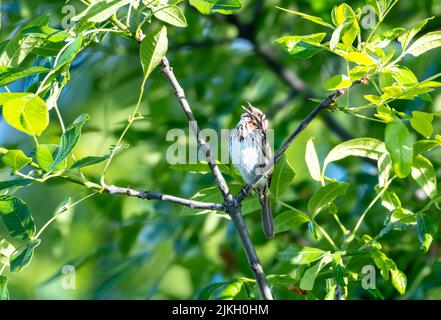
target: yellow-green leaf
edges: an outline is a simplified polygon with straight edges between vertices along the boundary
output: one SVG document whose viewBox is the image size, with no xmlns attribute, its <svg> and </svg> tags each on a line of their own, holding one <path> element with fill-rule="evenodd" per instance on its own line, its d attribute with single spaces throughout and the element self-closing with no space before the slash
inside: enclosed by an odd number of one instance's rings
<svg viewBox="0 0 441 320">
<path fill-rule="evenodd" d="M 14 128 L 27 134 L 39 136 L 47 127 L 49 123 L 49 116 L 46 104 L 39 96 L 31 94 L 25 96 L 7 101 L 3 107 L 3 116 L 6 122 Z"/>
</svg>

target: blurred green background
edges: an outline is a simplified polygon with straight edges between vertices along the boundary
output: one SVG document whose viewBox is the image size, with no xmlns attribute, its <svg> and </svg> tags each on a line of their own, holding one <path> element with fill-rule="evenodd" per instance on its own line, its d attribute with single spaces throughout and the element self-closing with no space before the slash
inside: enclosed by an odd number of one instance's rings
<svg viewBox="0 0 441 320">
<path fill-rule="evenodd" d="M 161 202 L 152 202 L 121 196 L 98 195 L 79 205 L 47 229 L 29 267 L 19 274 L 5 273 L 10 277 L 9 290 L 12 299 L 169 299 L 194 298 L 201 289 L 212 283 L 252 276 L 233 226 L 227 219 L 216 215 L 184 216 L 179 206 Z M 276 148 L 315 104 L 308 97 L 323 98 L 327 93 L 322 89 L 324 80 L 346 68 L 341 58 L 322 52 L 308 60 L 293 60 L 273 41 L 283 35 L 297 35 L 319 32 L 321 27 L 275 9 L 275 5 L 295 9 L 330 20 L 329 11 L 342 1 L 321 0 L 307 1 L 246 1 L 242 12 L 234 17 L 203 16 L 186 3 L 182 5 L 188 22 L 188 28 L 170 28 L 168 57 L 186 92 L 200 126 L 217 130 L 234 127 L 242 112 L 240 105 L 249 100 L 269 115 L 271 127 L 275 129 Z M 132 41 L 108 36 L 104 42 L 90 46 L 78 57 L 72 68 L 72 81 L 64 91 L 59 104 L 66 123 L 71 123 L 80 113 L 88 112 L 91 116 L 76 150 L 77 157 L 105 154 L 116 141 L 135 104 L 142 77 L 138 48 Z M 181 128 L 188 132 L 188 125 L 165 78 L 156 70 L 148 82 L 141 112 L 148 118 L 135 124 L 125 139 L 131 147 L 118 155 L 108 175 L 109 183 L 189 197 L 201 189 L 214 186 L 212 177 L 173 170 L 165 160 L 166 149 L 172 144 L 165 139 L 168 129 Z M 317 118 L 288 150 L 287 158 L 298 174 L 283 200 L 300 209 L 305 209 L 307 200 L 318 186 L 310 177 L 304 159 L 306 141 L 313 136 L 321 159 L 337 144 L 346 138 L 367 136 L 383 139 L 384 126 L 336 112 Z M 402 297 L 378 276 L 378 287 L 386 299 L 441 299 L 441 255 L 439 237 L 426 255 L 419 250 L 415 232 L 394 233 L 382 240 L 385 250 L 408 277 L 408 292 Z M 350 226 L 370 200 L 370 193 L 377 180 L 375 169 L 359 159 L 350 158 L 330 167 L 329 176 L 350 182 L 348 194 L 339 201 L 341 219 Z M 261 232 L 259 211 L 245 216 L 252 238 L 267 274 L 289 272 L 292 267 L 274 260 L 275 254 L 290 242 L 326 248 L 325 241 L 317 245 L 304 227 L 277 235 L 274 240 L 266 241 Z M 42 226 L 65 199 L 85 196 L 82 187 L 60 182 L 46 184 L 35 184 L 17 193 L 28 202 L 38 226 Z M 52 27 L 60 27 L 64 1 L 18 1 L 1 1 L 1 40 L 7 39 L 20 25 L 41 14 L 51 12 Z M 437 16 L 426 25 L 426 31 L 441 29 L 441 0 L 400 1 L 387 18 L 384 27 L 407 27 L 429 16 Z M 405 62 L 421 80 L 441 71 L 441 50 L 437 49 L 419 59 L 408 57 Z M 32 141 L 0 120 L 0 145 L 31 151 Z M 415 184 L 408 185 L 407 179 L 392 183 L 408 210 L 424 207 Z M 432 103 L 420 101 L 399 101 L 401 110 L 441 111 L 441 93 L 434 93 Z M 362 228 L 363 233 L 377 233 L 387 215 L 385 209 L 378 205 L 373 208 Z M 322 298 L 323 281 L 317 284 L 317 294 L 302 296 L 288 290 L 275 289 L 276 297 L 288 299 Z M 293 71 L 307 88 L 299 92 L 288 85 L 281 75 L 284 70 Z M 54 120 L 42 139 L 44 143 L 57 142 L 61 131 Z M 70 265 L 75 266 L 76 288 L 71 290 L 62 289 Z M 351 105 L 360 105 L 366 88 L 351 90 Z M 329 229 L 332 237 L 338 237 L 339 230 L 325 214 L 320 222 Z M 350 287 L 350 299 L 370 298 L 362 288 Z M 428 155 L 440 175 L 441 152 L 435 151 Z M 99 178 L 103 166 L 99 165 L 83 170 L 90 177 Z M 10 87 L 11 91 L 23 91 L 24 81 Z M 0 180 L 9 179 L 9 171 L 0 168 Z M 373 261 L 357 261 L 356 270 Z M 275 216 L 284 210 L 274 204 Z M 355 8 L 363 1 L 347 1 Z M 439 134 L 441 125 L 440 120 L 433 126 Z"/>
</svg>

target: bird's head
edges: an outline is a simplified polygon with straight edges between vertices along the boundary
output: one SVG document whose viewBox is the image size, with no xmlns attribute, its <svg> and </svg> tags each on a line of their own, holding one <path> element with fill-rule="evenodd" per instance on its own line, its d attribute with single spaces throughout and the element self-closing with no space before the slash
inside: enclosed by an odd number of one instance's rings
<svg viewBox="0 0 441 320">
<path fill-rule="evenodd" d="M 246 111 L 242 114 L 241 118 L 244 119 L 248 119 L 260 124 L 263 129 L 266 130 L 268 126 L 267 121 L 266 115 L 260 110 L 256 107 L 252 106 L 250 102 L 247 102 L 247 106 L 240 106 Z"/>
</svg>

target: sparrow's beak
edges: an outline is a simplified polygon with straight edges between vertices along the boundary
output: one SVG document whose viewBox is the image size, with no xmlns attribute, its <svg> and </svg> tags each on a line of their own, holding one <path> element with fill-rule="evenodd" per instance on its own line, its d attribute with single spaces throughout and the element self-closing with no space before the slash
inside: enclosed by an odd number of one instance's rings
<svg viewBox="0 0 441 320">
<path fill-rule="evenodd" d="M 247 113 L 252 114 L 253 108 L 253 107 L 249 101 L 247 101 L 247 106 L 241 106 Z"/>
</svg>

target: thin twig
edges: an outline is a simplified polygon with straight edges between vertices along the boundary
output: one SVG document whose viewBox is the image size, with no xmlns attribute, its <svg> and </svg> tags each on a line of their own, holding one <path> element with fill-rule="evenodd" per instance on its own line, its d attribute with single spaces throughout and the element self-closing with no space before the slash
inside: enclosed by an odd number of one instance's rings
<svg viewBox="0 0 441 320">
<path fill-rule="evenodd" d="M 124 195 L 134 197 L 141 199 L 150 200 L 156 200 L 174 203 L 177 204 L 189 207 L 193 209 L 201 209 L 212 210 L 225 211 L 226 207 L 223 203 L 216 203 L 202 202 L 189 199 L 182 198 L 174 196 L 151 191 L 137 190 L 129 188 L 118 187 L 113 185 L 105 187 L 104 191 L 110 194 L 115 195 Z"/>
</svg>

